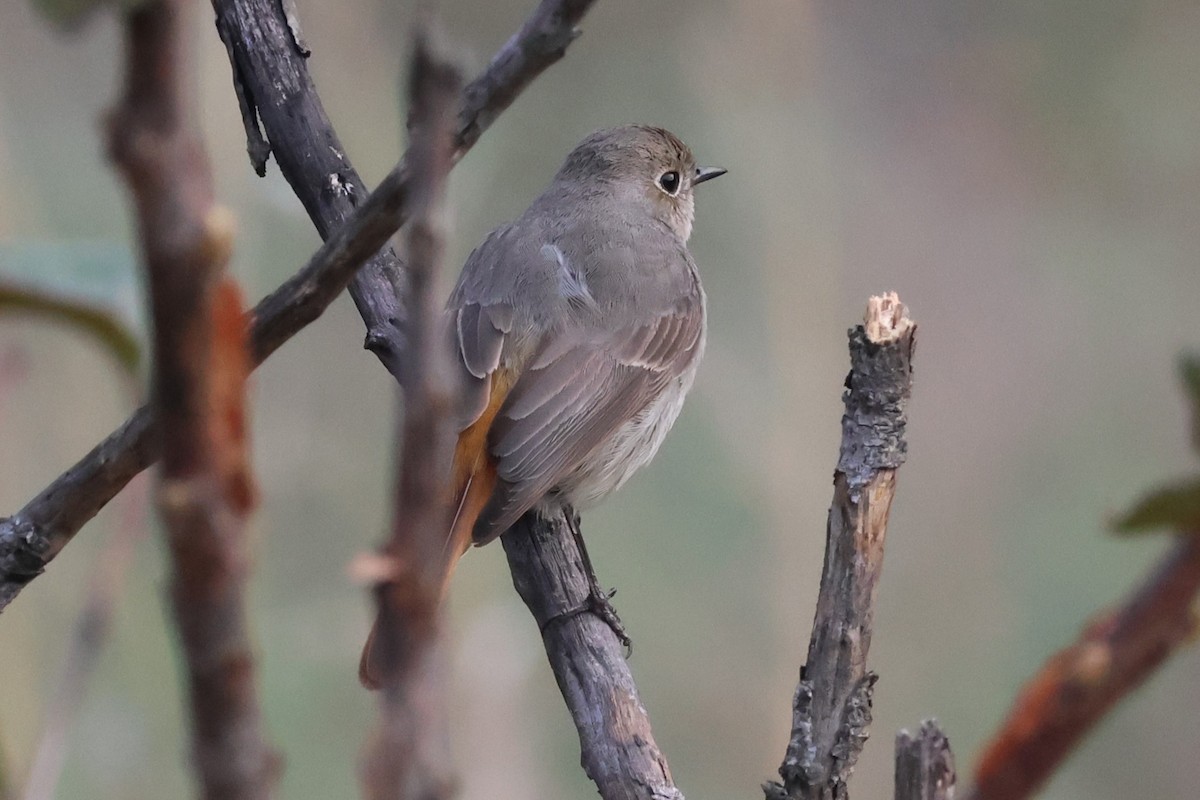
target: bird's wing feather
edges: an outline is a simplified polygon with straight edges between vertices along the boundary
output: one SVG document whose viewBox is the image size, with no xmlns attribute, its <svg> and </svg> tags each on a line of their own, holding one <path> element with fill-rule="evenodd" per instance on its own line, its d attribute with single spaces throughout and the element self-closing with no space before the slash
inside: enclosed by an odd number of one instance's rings
<svg viewBox="0 0 1200 800">
<path fill-rule="evenodd" d="M 480 277 L 491 273 L 496 262 L 509 258 L 513 237 L 507 235 L 508 228 L 502 227 L 493 232 L 469 256 L 459 281 L 447 304 L 447 320 L 454 343 L 454 348 L 465 370 L 460 423 L 464 429 L 476 420 L 489 404 L 491 387 L 490 375 L 500 366 L 514 319 L 514 308 L 510 303 L 486 290 L 486 283 L 481 284 Z"/>
<path fill-rule="evenodd" d="M 503 532 L 639 412 L 648 407 L 672 380 L 680 378 L 698 354 L 703 327 L 703 300 L 698 290 L 682 298 L 674 307 L 648 322 L 613 331 L 582 330 L 562 332 L 533 355 L 511 389 L 489 432 L 489 452 L 496 460 L 500 482 L 475 528 L 475 541 L 481 545 Z"/>
</svg>

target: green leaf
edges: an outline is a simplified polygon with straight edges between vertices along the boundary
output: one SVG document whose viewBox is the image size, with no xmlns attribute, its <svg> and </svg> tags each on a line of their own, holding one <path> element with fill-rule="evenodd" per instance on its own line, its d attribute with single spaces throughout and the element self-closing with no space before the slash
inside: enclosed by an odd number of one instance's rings
<svg viewBox="0 0 1200 800">
<path fill-rule="evenodd" d="M 1194 478 L 1176 485 L 1163 487 L 1151 492 L 1140 500 L 1127 512 L 1113 521 L 1114 528 L 1120 533 L 1137 533 L 1150 529 L 1167 527 L 1177 530 L 1200 530 L 1200 478 Z"/>
<path fill-rule="evenodd" d="M 140 356 L 140 345 L 136 336 L 109 310 L 76 300 L 27 287 L 18 286 L 0 280 L 0 314 L 19 312 L 24 312 L 69 325 L 94 338 L 114 356 L 122 368 L 132 377 L 136 377 Z"/>
<path fill-rule="evenodd" d="M 92 338 L 112 354 L 123 370 L 136 376 L 141 346 L 137 320 L 141 309 L 137 284 L 137 272 L 133 255 L 126 246 L 104 242 L 33 242 L 23 241 L 0 246 L 0 315 L 18 313 L 38 316 L 49 321 L 66 324 Z"/>
<path fill-rule="evenodd" d="M 1193 449 L 1200 453 L 1200 354 L 1194 353 L 1184 353 L 1179 360 L 1179 370 L 1191 416 L 1192 441 Z"/>
</svg>

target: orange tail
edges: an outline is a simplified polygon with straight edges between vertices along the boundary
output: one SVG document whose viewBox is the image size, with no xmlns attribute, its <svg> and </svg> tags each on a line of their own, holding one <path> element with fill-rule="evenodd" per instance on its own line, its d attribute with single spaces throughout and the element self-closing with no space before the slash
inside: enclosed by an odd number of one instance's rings
<svg viewBox="0 0 1200 800">
<path fill-rule="evenodd" d="M 458 561 L 470 546 L 475 523 L 491 496 L 497 480 L 496 465 L 487 453 L 487 438 L 490 427 L 501 406 L 510 384 L 504 371 L 493 372 L 488 405 L 478 419 L 460 434 L 453 463 L 454 513 L 444 551 L 443 577 L 440 591 L 443 599 Z M 387 677 L 377 649 L 373 647 L 382 618 L 377 616 L 363 649 L 359 667 L 359 680 L 366 688 L 374 690 L 381 687 Z"/>
</svg>

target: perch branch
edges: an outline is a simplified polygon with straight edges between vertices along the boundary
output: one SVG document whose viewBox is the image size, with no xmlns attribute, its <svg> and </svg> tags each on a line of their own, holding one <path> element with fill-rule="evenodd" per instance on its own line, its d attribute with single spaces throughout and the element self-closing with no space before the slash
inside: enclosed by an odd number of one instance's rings
<svg viewBox="0 0 1200 800">
<path fill-rule="evenodd" d="M 605 800 L 683 800 L 683 794 L 674 785 L 669 766 L 653 738 L 649 718 L 641 702 L 625 654 L 625 648 L 609 625 L 596 615 L 577 612 L 588 604 L 590 585 L 579 548 L 561 516 L 547 521 L 531 511 L 501 537 L 515 586 L 541 630 L 547 656 L 580 738 L 582 766 Z"/>
<path fill-rule="evenodd" d="M 160 424 L 162 463 L 157 494 L 172 563 L 170 597 L 186 663 L 192 725 L 192 757 L 204 798 L 211 800 L 257 800 L 270 797 L 276 759 L 263 739 L 244 604 L 244 523 L 254 499 L 246 458 L 244 384 L 249 370 L 245 321 L 235 286 L 222 278 L 233 238 L 230 213 L 214 204 L 212 182 L 204 149 L 188 112 L 182 34 L 186 0 L 160 0 L 133 10 L 126 18 L 126 68 L 124 96 L 109 118 L 109 154 L 127 183 L 134 203 L 149 292 L 154 341 L 151 402 Z"/>
<path fill-rule="evenodd" d="M 933 719 L 923 722 L 915 737 L 904 729 L 897 735 L 895 746 L 895 800 L 953 800 L 956 778 L 954 758 L 948 740 Z"/>
<path fill-rule="evenodd" d="M 412 218 L 406 229 L 410 346 L 404 353 L 404 410 L 391 535 L 381 551 L 387 577 L 374 586 L 379 615 L 370 651 L 383 681 L 379 700 L 381 719 L 366 756 L 364 784 L 370 800 L 439 800 L 453 795 L 447 741 L 443 655 L 439 647 L 440 603 L 446 558 L 457 558 L 458 552 L 446 553 L 446 532 L 451 525 L 450 508 L 444 499 L 449 493 L 450 464 L 457 433 L 453 411 L 457 380 L 444 332 L 439 271 L 445 253 L 445 184 L 452 162 L 455 109 L 463 81 L 458 67 L 433 48 L 427 24 L 417 29 L 410 74 L 411 198 Z"/>
<path fill-rule="evenodd" d="M 1123 605 L 1091 621 L 1075 643 L 1051 657 L 1038 673 L 1025 685 L 1003 725 L 984 750 L 977 767 L 969 800 L 1019 800 L 1033 795 L 1092 727 L 1118 702 L 1151 675 L 1172 653 L 1195 637 L 1198 627 L 1193 604 L 1200 589 L 1200 531 L 1181 535 L 1168 554 Z"/>
<path fill-rule="evenodd" d="M 825 558 L 807 662 L 794 695 L 792 732 L 779 773 L 784 782 L 763 785 L 767 800 L 806 800 L 847 797 L 846 784 L 868 735 L 875 674 L 866 670 L 866 661 L 873 631 L 873 615 L 883 557 L 887 522 L 895 487 L 896 472 L 906 456 L 905 408 L 910 392 L 915 328 L 895 294 L 871 298 L 863 325 L 850 331 L 851 369 L 846 382 L 840 454 L 834 477 L 834 498 L 828 516 Z"/>
<path fill-rule="evenodd" d="M 153 414 L 143 405 L 126 422 L 11 517 L 0 520 L 0 612 L 33 580 L 91 518 L 130 481 L 157 458 Z M 408 182 L 402 162 L 376 191 L 352 210 L 339 204 L 348 216 L 302 270 L 261 301 L 252 312 L 251 349 L 252 364 L 257 366 L 295 333 L 316 319 L 345 287 L 359 266 L 372 256 L 401 225 Z M 456 158 L 466 152 L 488 126 L 540 72 L 554 63 L 577 34 L 575 26 L 592 3 L 581 0 L 544 0 L 496 55 L 482 75 L 466 87 L 458 126 Z M 394 315 L 384 308 L 393 302 L 384 297 L 382 282 L 379 295 L 371 298 L 381 304 L 367 325 L 392 331 L 368 338 L 374 352 L 403 352 L 387 342 L 401 342 L 403 298 L 397 292 Z M 301 184 L 309 197 L 324 192 L 333 177 L 354 175 L 346 163 L 346 172 L 326 171 Z M 294 156 L 301 161 L 305 151 L 315 159 L 324 157 L 329 148 L 314 144 L 335 139 L 326 119 L 322 138 Z M 275 28 L 248 18 L 244 23 L 248 31 L 271 33 Z M 218 19 L 229 25 L 229 10 L 218 4 Z M 280 32 L 294 48 L 292 29 L 286 26 Z M 293 109 L 313 108 L 288 95 Z M 382 357 L 394 374 L 398 369 L 390 355 Z M 272 140 L 277 156 L 284 148 L 280 140 Z M 260 114 L 265 106 L 262 95 L 256 101 Z M 270 72 L 261 80 L 273 87 Z M 310 80 L 305 85 L 316 103 Z M 258 41 L 246 32 L 247 42 Z"/>
</svg>

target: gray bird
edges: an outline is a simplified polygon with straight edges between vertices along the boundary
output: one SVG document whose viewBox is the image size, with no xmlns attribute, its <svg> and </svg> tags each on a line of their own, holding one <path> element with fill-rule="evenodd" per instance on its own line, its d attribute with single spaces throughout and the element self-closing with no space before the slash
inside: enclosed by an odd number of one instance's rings
<svg viewBox="0 0 1200 800">
<path fill-rule="evenodd" d="M 705 347 L 705 295 L 687 243 L 693 227 L 695 187 L 726 172 L 721 168 L 698 167 L 689 148 L 672 133 L 657 127 L 625 126 L 594 132 L 570 153 L 551 184 L 518 219 L 493 231 L 469 257 L 447 305 L 447 318 L 466 383 L 462 427 L 454 458 L 454 520 L 449 538 L 447 573 L 468 545 L 490 543 L 532 508 L 547 517 L 584 508 L 609 495 L 652 458 L 677 417 Z M 370 684 L 370 641 L 359 674 Z"/>
</svg>

